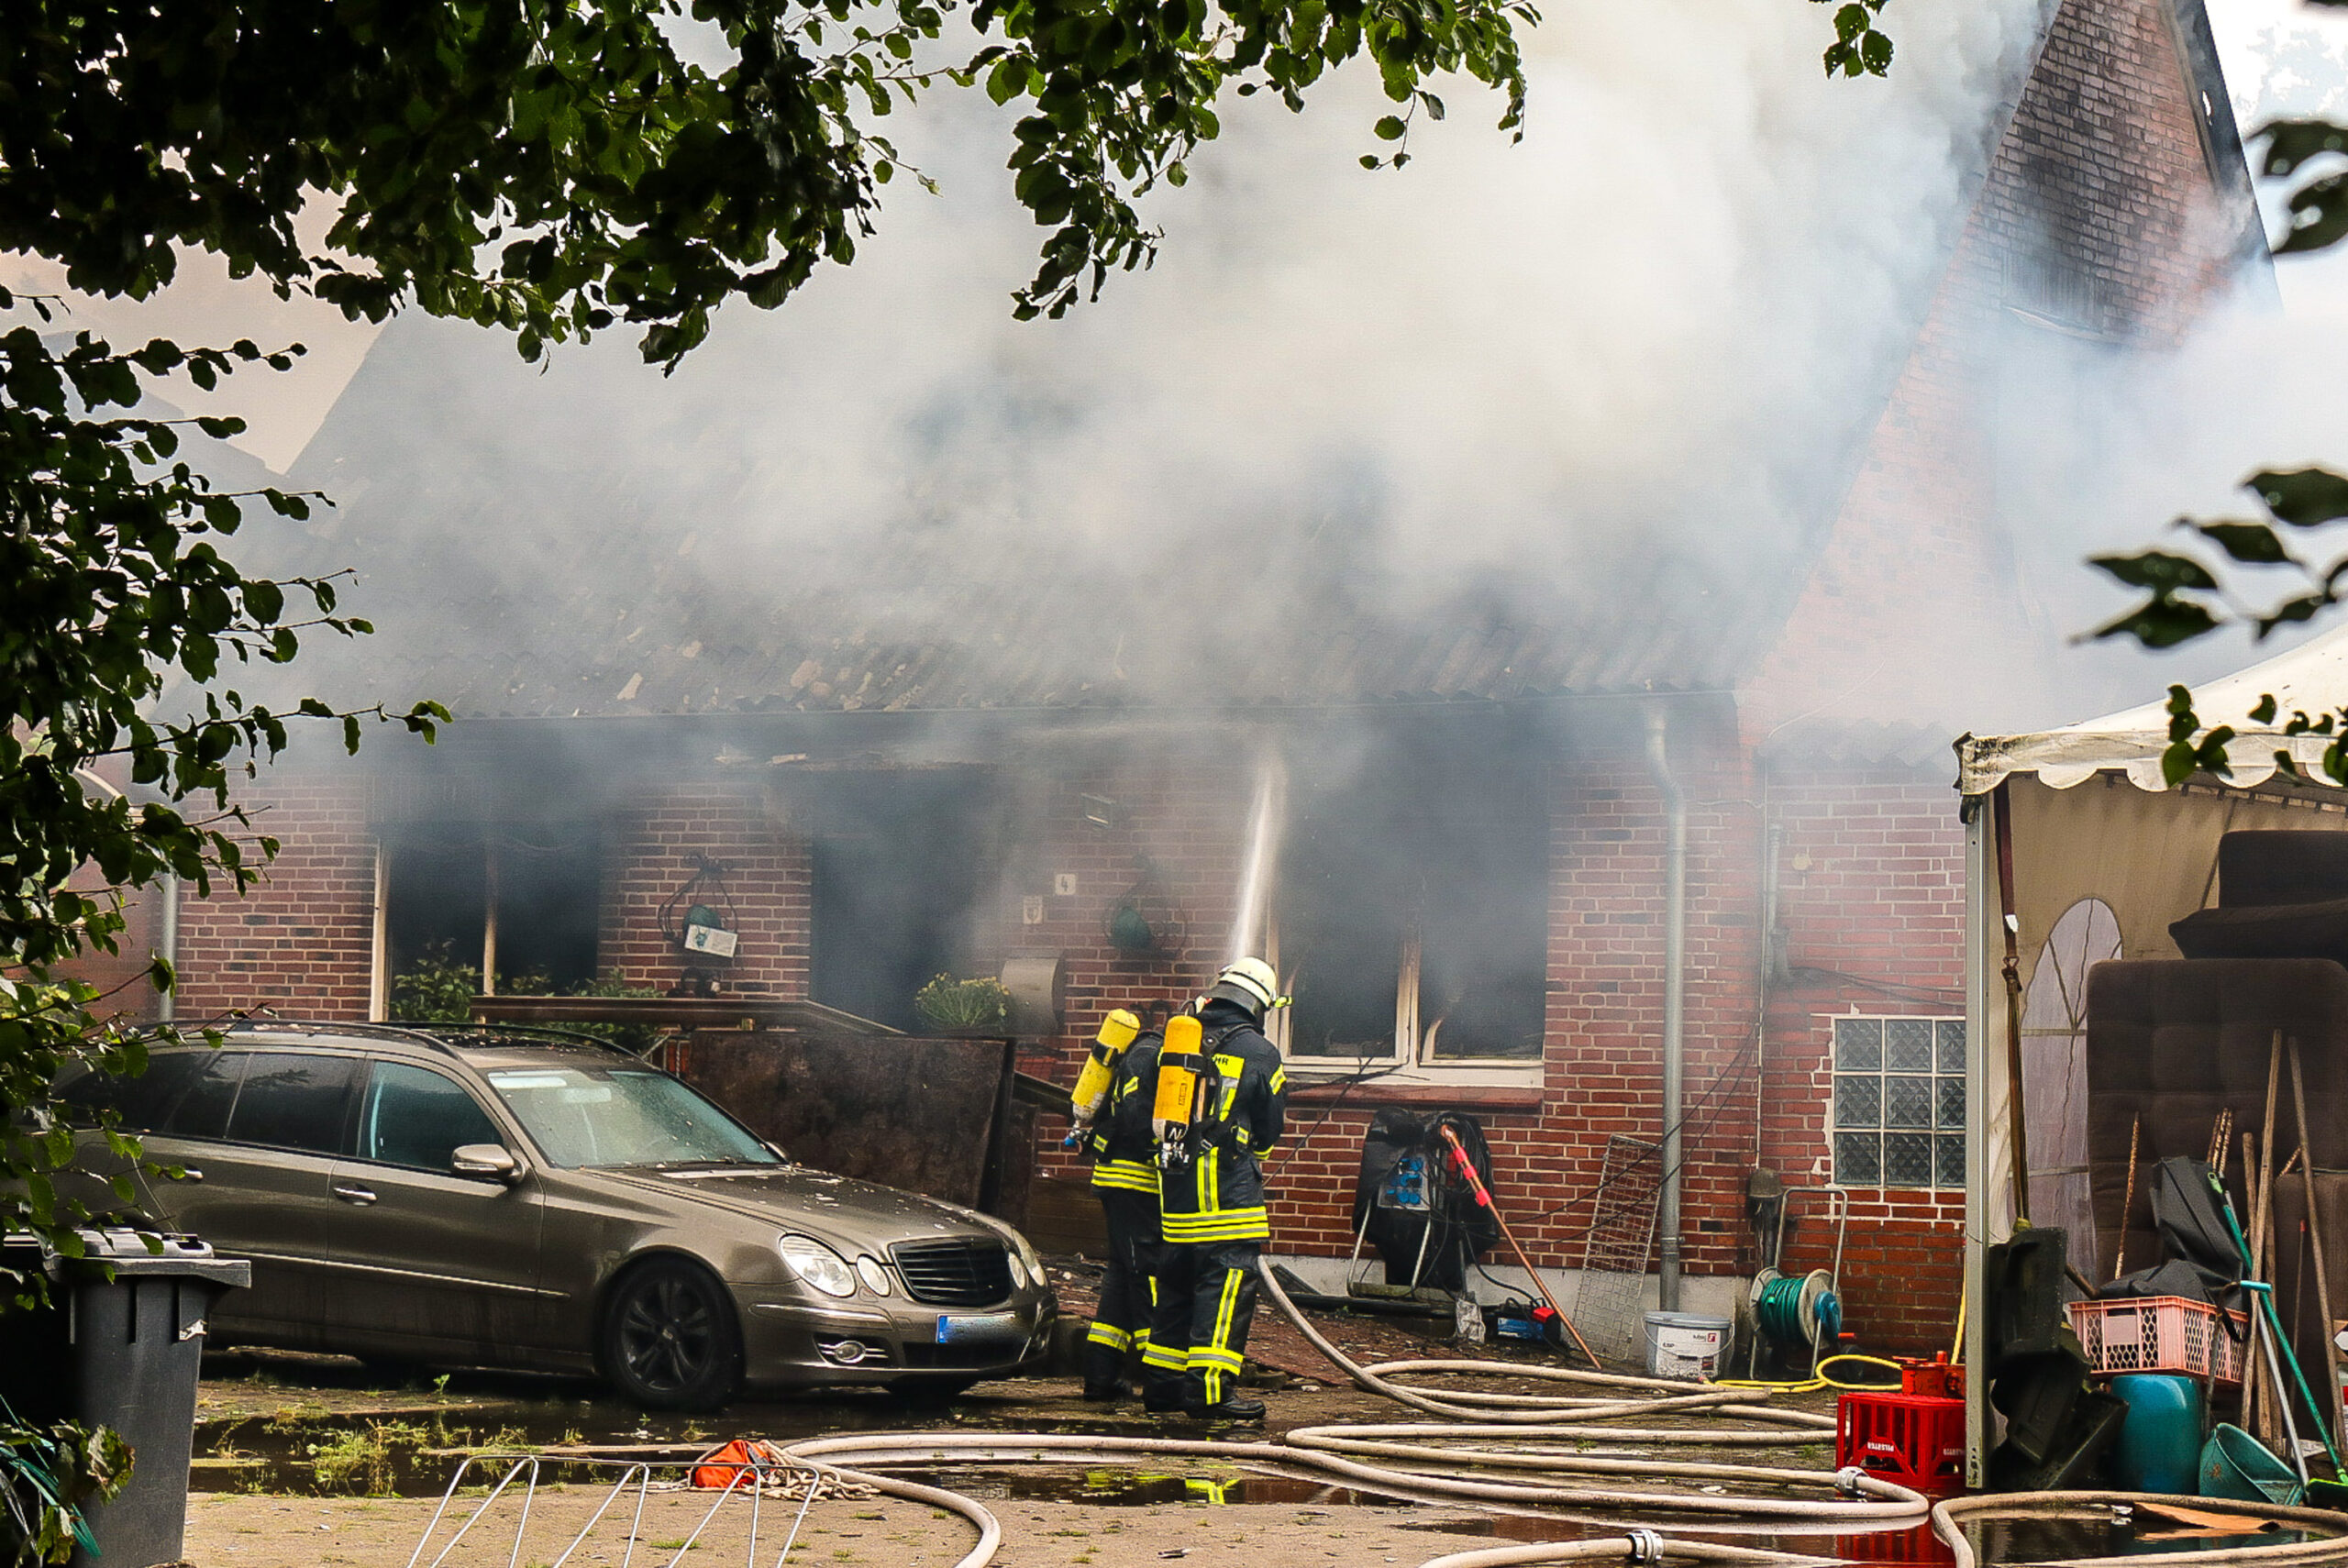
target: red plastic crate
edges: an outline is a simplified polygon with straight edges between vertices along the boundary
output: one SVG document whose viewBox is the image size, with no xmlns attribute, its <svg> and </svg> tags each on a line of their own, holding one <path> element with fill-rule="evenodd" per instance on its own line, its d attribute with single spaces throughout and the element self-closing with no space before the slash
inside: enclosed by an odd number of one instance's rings
<svg viewBox="0 0 2348 1568">
<path fill-rule="evenodd" d="M 1962 1399 L 1901 1394 L 1845 1392 L 1837 1398 L 1836 1467 L 1855 1466 L 1876 1476 L 1931 1496 L 1952 1496 L 1963 1490 L 1965 1476 L 1965 1405 Z"/>
<path fill-rule="evenodd" d="M 2190 1375 L 2224 1386 L 2240 1384 L 2247 1317 L 2236 1311 L 2224 1314 L 2235 1325 L 2232 1333 L 2221 1323 L 2218 1309 L 2181 1297 L 2149 1297 L 2070 1303 L 2067 1311 L 2093 1373 L 2105 1375 L 2154 1372 Z"/>
</svg>

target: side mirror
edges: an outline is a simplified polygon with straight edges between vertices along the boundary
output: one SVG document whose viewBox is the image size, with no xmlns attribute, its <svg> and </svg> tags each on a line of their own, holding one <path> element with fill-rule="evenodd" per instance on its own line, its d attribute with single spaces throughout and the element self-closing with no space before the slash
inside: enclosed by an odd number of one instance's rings
<svg viewBox="0 0 2348 1568">
<path fill-rule="evenodd" d="M 519 1181 L 523 1174 L 521 1165 L 512 1153 L 499 1144 L 478 1143 L 460 1146 L 452 1152 L 450 1169 L 456 1175 L 492 1177 L 510 1186 Z"/>
</svg>

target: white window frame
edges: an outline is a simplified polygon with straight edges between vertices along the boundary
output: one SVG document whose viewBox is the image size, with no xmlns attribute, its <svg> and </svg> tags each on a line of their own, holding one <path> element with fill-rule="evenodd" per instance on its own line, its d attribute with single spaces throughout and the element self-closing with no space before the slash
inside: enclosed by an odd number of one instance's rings
<svg viewBox="0 0 2348 1568">
<path fill-rule="evenodd" d="M 1423 1033 L 1419 1016 L 1420 933 L 1413 929 L 1403 935 L 1396 957 L 1396 1004 L 1392 1049 L 1384 1055 L 1346 1057 L 1294 1055 L 1290 1048 L 1290 1008 L 1275 1010 L 1266 1032 L 1283 1055 L 1290 1079 L 1301 1082 L 1340 1081 L 1375 1071 L 1379 1083 L 1513 1088 L 1541 1086 L 1545 1059 L 1546 1030 L 1542 1055 L 1519 1058 L 1446 1058 L 1430 1052 L 1433 1042 Z M 1290 977 L 1280 968 L 1279 936 L 1276 908 L 1268 889 L 1265 922 L 1267 959 L 1282 974 L 1284 990 Z"/>
<path fill-rule="evenodd" d="M 1967 1094 L 1961 1034 L 1953 1066 L 1941 1039 L 1942 1025 L 1955 1022 L 1961 1032 L 1966 1021 L 1962 1013 L 1913 1011 L 1863 1011 L 1855 1008 L 1845 1013 L 1819 1015 L 1825 1031 L 1827 1084 L 1824 1125 L 1827 1166 L 1835 1185 L 1864 1189 L 1935 1193 L 1963 1192 L 1966 1185 L 1961 1159 L 1947 1180 L 1940 1180 L 1939 1139 L 1954 1136 L 1962 1147 L 1964 1126 L 1944 1127 L 1940 1122 L 1939 1110 L 1942 1083 L 1954 1080 Z M 1928 1072 L 1895 1071 L 1888 1066 L 1887 1043 L 1879 1040 L 1875 1068 L 1845 1067 L 1842 1065 L 1841 1025 L 1857 1021 L 1887 1025 L 1895 1022 L 1922 1022 L 1933 1026 L 1933 1062 Z M 1883 1143 L 1892 1132 L 1921 1133 L 1931 1140 L 1932 1179 L 1922 1183 L 1888 1180 Z M 1886 1124 L 1887 1080 L 1893 1077 L 1926 1079 L 1929 1107 L 1926 1125 L 1922 1128 L 1890 1128 Z M 1840 1120 L 1842 1081 L 1873 1078 L 1878 1086 L 1876 1124 L 1844 1126 Z M 1852 1176 L 1843 1168 L 1840 1139 L 1844 1133 L 1877 1136 L 1877 1171 L 1872 1178 Z"/>
</svg>

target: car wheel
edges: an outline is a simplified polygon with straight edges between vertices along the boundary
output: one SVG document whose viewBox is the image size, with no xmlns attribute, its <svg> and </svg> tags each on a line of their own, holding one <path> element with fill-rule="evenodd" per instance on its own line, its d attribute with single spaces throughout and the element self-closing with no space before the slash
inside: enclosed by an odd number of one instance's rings
<svg viewBox="0 0 2348 1568">
<path fill-rule="evenodd" d="M 634 1403 L 655 1409 L 709 1410 L 722 1407 L 734 1393 L 740 1378 L 741 1341 L 732 1302 L 721 1286 L 704 1269 L 679 1259 L 653 1259 L 631 1271 L 615 1287 L 604 1311 L 599 1349 L 605 1375 L 616 1391 Z"/>
<path fill-rule="evenodd" d="M 903 1378 L 887 1384 L 884 1388 L 890 1396 L 902 1401 L 917 1404 L 933 1404 L 948 1402 L 967 1393 L 980 1379 L 971 1378 Z"/>
</svg>

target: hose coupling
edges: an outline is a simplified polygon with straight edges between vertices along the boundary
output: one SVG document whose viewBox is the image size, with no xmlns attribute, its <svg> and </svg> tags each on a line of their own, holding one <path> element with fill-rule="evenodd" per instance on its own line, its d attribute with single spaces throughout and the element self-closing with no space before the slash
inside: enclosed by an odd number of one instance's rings
<svg viewBox="0 0 2348 1568">
<path fill-rule="evenodd" d="M 1867 1474 L 1863 1468 L 1855 1465 L 1842 1467 L 1834 1473 L 1834 1485 L 1839 1495 L 1848 1497 L 1859 1497 L 1863 1492 L 1862 1482 Z"/>
<path fill-rule="evenodd" d="M 1650 1529 L 1642 1527 L 1632 1529 L 1627 1535 L 1627 1562 L 1635 1565 L 1660 1565 L 1666 1562 L 1666 1540 L 1659 1533 Z"/>
</svg>

